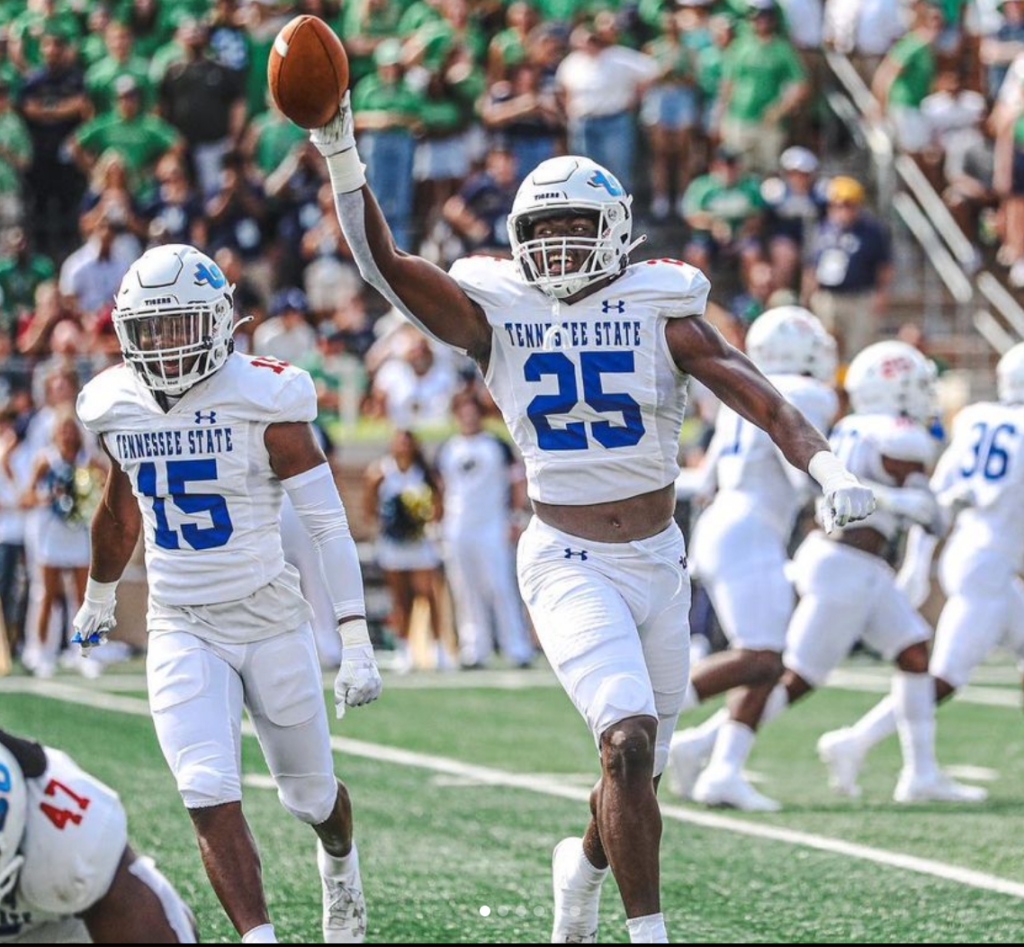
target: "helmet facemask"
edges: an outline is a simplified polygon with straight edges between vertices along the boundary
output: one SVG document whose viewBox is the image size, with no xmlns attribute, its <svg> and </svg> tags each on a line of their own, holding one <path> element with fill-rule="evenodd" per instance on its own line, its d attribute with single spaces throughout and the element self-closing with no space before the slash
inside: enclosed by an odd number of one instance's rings
<svg viewBox="0 0 1024 947">
<path fill-rule="evenodd" d="M 225 295 L 210 303 L 194 303 L 183 307 L 171 298 L 154 302 L 150 307 L 115 312 L 115 326 L 125 360 L 151 391 L 178 397 L 222 368 L 233 350 L 233 306 L 229 297 Z"/>
<path fill-rule="evenodd" d="M 520 267 L 526 282 L 552 297 L 561 300 L 569 299 L 604 280 L 618 276 L 628 264 L 628 255 L 634 247 L 630 242 L 632 230 L 631 198 L 625 197 L 613 204 L 577 202 L 529 210 L 510 217 L 509 228 L 514 258 Z M 569 219 L 585 217 L 596 221 L 597 234 L 594 238 L 569 235 L 533 238 L 535 225 L 551 219 Z M 581 255 L 582 263 L 566 274 L 558 265 Z"/>
</svg>

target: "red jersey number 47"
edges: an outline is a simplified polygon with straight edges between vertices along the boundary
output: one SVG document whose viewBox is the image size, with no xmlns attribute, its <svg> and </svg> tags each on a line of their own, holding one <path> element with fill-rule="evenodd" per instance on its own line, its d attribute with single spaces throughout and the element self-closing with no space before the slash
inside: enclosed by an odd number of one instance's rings
<svg viewBox="0 0 1024 947">
<path fill-rule="evenodd" d="M 91 800 L 78 795 L 65 785 L 55 780 L 51 780 L 45 791 L 45 795 L 56 800 L 59 792 L 63 798 L 68 807 L 64 808 L 44 802 L 41 806 L 41 810 L 59 831 L 64 831 L 70 823 L 76 827 L 83 822 L 83 813 L 88 810 Z"/>
<path fill-rule="evenodd" d="M 281 375 L 291 364 L 271 357 L 260 357 L 255 359 L 251 363 L 252 367 L 270 369 L 276 374 Z"/>
</svg>

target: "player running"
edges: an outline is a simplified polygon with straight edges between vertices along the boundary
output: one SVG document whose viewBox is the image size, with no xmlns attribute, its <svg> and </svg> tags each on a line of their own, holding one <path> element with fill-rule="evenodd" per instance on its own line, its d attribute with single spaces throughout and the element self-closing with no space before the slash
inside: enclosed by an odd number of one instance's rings
<svg viewBox="0 0 1024 947">
<path fill-rule="evenodd" d="M 732 649 L 703 661 L 692 673 L 688 704 L 695 705 L 727 691 L 738 689 L 729 706 L 700 728 L 680 733 L 673 740 L 668 771 L 672 788 L 678 795 L 704 803 L 752 811 L 776 811 L 779 805 L 758 792 L 741 775 L 767 702 L 783 672 L 782 654 L 796 602 L 792 584 L 787 575 L 788 547 L 798 516 L 811 498 L 811 482 L 805 473 L 790 465 L 768 435 L 728 408 L 722 408 L 705 463 L 705 475 L 717 482 L 718 494 L 699 522 L 691 551 L 695 569 L 707 590 Z M 747 354 L 776 387 L 820 430 L 829 431 L 839 412 L 838 400 L 833 387 L 837 366 L 836 342 L 811 313 L 798 307 L 783 307 L 766 313 L 754 323 L 747 337 Z M 682 784 L 676 776 L 695 775 L 710 758 L 711 762 L 696 784 Z"/>
<path fill-rule="evenodd" d="M 128 270 L 117 296 L 113 317 L 126 364 L 103 373 L 83 390 L 78 407 L 80 419 L 102 442 L 113 463 L 103 502 L 93 522 L 91 571 L 85 604 L 75 621 L 76 636 L 88 647 L 102 642 L 113 623 L 117 586 L 144 526 L 150 596 L 148 670 L 150 702 L 159 741 L 192 818 L 209 879 L 231 920 L 247 943 L 275 943 L 262 885 L 259 854 L 242 812 L 240 759 L 242 706 L 248 709 L 285 809 L 316 832 L 324 903 L 324 938 L 329 942 L 360 942 L 366 931 L 366 914 L 348 794 L 335 775 L 309 606 L 301 595 L 298 572 L 285 564 L 280 531 L 281 500 L 286 492 L 319 551 L 345 649 L 335 693 L 338 714 L 376 699 L 382 687 L 368 635 L 358 556 L 330 468 L 310 425 L 317 415 L 317 396 L 310 376 L 282 362 L 233 354 L 234 291 L 213 261 L 190 246 L 172 245 L 151 249 Z"/>
<path fill-rule="evenodd" d="M 938 466 L 931 485 L 941 501 L 956 517 L 955 526 L 940 563 L 940 580 L 948 600 L 939 622 L 930 667 L 941 703 L 967 684 L 973 671 L 997 646 L 1004 646 L 1024 661 L 1024 584 L 1019 577 L 1024 567 L 1024 344 L 1006 354 L 998 366 L 999 403 L 981 403 L 963 411 L 956 420 L 952 442 Z M 852 727 L 824 735 L 818 749 L 830 769 L 833 785 L 841 794 L 859 795 L 857 779 L 868 750 L 896 731 L 896 716 L 890 699 L 880 703 Z M 913 544 L 921 552 L 910 572 L 920 575 L 921 605 L 930 589 L 931 561 L 938 539 Z"/>
<path fill-rule="evenodd" d="M 542 645 L 559 679 L 590 726 L 601 754 L 602 778 L 592 797 L 592 820 L 583 839 L 567 839 L 555 849 L 555 942 L 595 942 L 601 885 L 611 868 L 622 894 L 632 942 L 668 942 L 659 887 L 660 814 L 655 792 L 688 682 L 688 619 L 690 592 L 684 541 L 672 518 L 688 376 L 696 376 L 747 419 L 770 432 L 794 466 L 813 471 L 842 525 L 870 514 L 874 497 L 845 468 L 811 424 L 702 318 L 710 287 L 702 273 L 680 262 L 656 261 L 632 266 L 632 200 L 608 171 L 581 157 L 545 161 L 523 184 L 508 223 L 514 261 L 472 258 L 457 262 L 450 275 L 397 249 L 357 155 L 348 95 L 333 122 L 311 134 L 330 170 L 340 222 L 363 276 L 423 331 L 476 359 L 523 457 L 536 516 L 519 547 L 519 579 Z"/>
<path fill-rule="evenodd" d="M 197 943 L 194 915 L 149 858 L 137 856 L 128 844 L 127 817 L 115 792 L 81 770 L 66 754 L 31 743 L 0 730 L 0 943 Z"/>
</svg>

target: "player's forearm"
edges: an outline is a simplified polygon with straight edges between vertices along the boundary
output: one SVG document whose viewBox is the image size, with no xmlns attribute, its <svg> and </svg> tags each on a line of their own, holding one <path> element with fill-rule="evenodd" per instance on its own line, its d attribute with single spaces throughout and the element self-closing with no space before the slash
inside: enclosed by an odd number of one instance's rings
<svg viewBox="0 0 1024 947">
<path fill-rule="evenodd" d="M 97 512 L 92 525 L 91 538 L 92 551 L 90 571 L 90 578 L 96 582 L 106 584 L 119 582 L 131 559 L 137 544 L 140 526 L 138 520 L 131 521 L 117 515 L 116 511 L 107 503 L 103 503 Z"/>
<path fill-rule="evenodd" d="M 811 461 L 821 453 L 831 453 L 831 449 L 826 439 L 805 417 L 798 409 L 784 400 L 780 400 L 772 412 L 766 430 L 791 466 L 801 471 L 810 472 Z"/>
</svg>

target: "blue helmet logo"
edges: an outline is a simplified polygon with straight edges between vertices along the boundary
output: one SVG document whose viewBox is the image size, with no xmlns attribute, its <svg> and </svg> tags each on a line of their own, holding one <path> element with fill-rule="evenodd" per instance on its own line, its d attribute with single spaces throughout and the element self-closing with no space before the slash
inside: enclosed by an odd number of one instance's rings
<svg viewBox="0 0 1024 947">
<path fill-rule="evenodd" d="M 588 185 L 596 189 L 604 188 L 612 197 L 620 197 L 624 195 L 624 190 L 615 177 L 609 173 L 602 171 L 597 171 L 588 179 Z"/>
<path fill-rule="evenodd" d="M 224 287 L 228 282 L 219 267 L 215 264 L 200 263 L 197 266 L 194 278 L 196 285 L 200 286 L 208 284 L 214 289 L 219 289 Z"/>
</svg>

